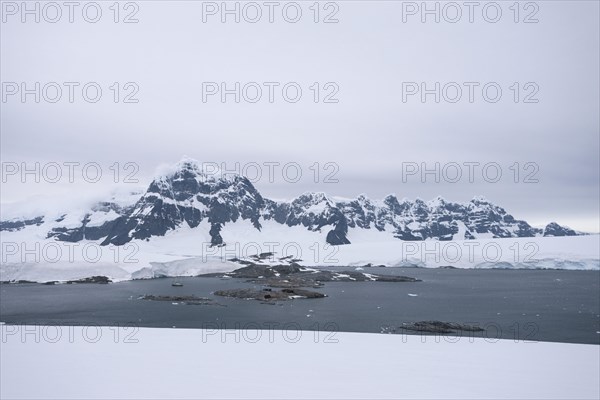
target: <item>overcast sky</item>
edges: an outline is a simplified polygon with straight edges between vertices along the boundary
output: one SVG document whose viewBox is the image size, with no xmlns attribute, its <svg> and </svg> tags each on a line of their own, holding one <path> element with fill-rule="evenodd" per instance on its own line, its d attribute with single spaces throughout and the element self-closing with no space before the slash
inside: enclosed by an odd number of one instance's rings
<svg viewBox="0 0 600 400">
<path fill-rule="evenodd" d="M 431 199 L 439 194 L 452 201 L 466 201 L 481 194 L 536 226 L 554 221 L 582 230 L 599 231 L 599 9 L 596 1 L 537 1 L 538 9 L 521 7 L 516 24 L 511 2 L 499 2 L 503 14 L 496 24 L 485 21 L 481 8 L 475 8 L 471 24 L 466 7 L 459 22 L 447 23 L 443 17 L 454 18 L 455 10 L 448 9 L 437 24 L 430 15 L 424 24 L 420 14 L 408 15 L 401 2 L 341 1 L 326 7 L 322 2 L 317 24 L 311 2 L 299 2 L 303 14 L 297 23 L 286 22 L 282 16 L 283 1 L 273 12 L 274 23 L 268 23 L 268 8 L 262 5 L 262 20 L 252 24 L 243 19 L 254 18 L 255 10 L 248 7 L 239 24 L 231 16 L 222 24 L 220 14 L 203 16 L 203 2 L 151 2 L 120 10 L 118 23 L 113 22 L 112 2 L 101 2 L 102 16 L 97 24 L 84 21 L 81 9 L 74 9 L 74 23 L 68 23 L 68 8 L 57 23 L 33 22 L 32 15 L 22 24 L 20 10 L 4 9 L 1 30 L 1 155 L 3 163 L 99 162 L 106 177 L 113 162 L 136 163 L 138 186 L 145 187 L 160 164 L 176 162 L 184 155 L 206 162 L 226 163 L 232 169 L 235 163 L 295 162 L 302 167 L 303 178 L 295 184 L 281 177 L 281 167 L 275 167 L 274 183 L 266 178 L 267 167 L 255 186 L 268 198 L 292 198 L 308 190 L 352 198 L 363 192 L 375 199 L 394 192 L 400 197 Z M 2 203 L 20 201 L 32 195 L 52 193 L 74 198 L 86 191 L 107 191 L 111 181 L 92 185 L 78 179 L 73 183 L 46 184 L 24 183 L 10 175 L 3 184 Z M 256 103 L 213 95 L 203 102 L 203 82 L 236 83 L 260 82 L 264 96 Z M 55 104 L 28 94 L 23 104 L 19 93 L 10 96 L 10 81 L 19 84 L 78 82 L 72 104 L 68 100 L 68 88 L 63 85 L 63 97 Z M 425 82 L 428 88 L 456 81 L 464 90 L 456 104 L 428 95 L 424 104 L 418 94 L 403 99 L 403 82 Z M 464 178 L 454 183 L 428 175 L 424 184 L 418 173 L 403 179 L 402 170 L 423 163 L 432 169 L 437 161 L 442 166 L 461 164 Z M 103 92 L 98 103 L 88 103 L 81 95 L 81 87 L 88 82 L 97 82 Z M 283 99 L 282 86 L 293 81 L 303 90 L 300 100 L 294 104 Z M 502 96 L 496 104 L 483 99 L 482 86 L 493 81 L 502 89 Z M 480 167 L 488 162 L 501 167 L 502 179 L 493 184 L 494 168 L 485 178 Z M 136 86 L 123 87 L 128 81 L 137 84 L 136 103 L 124 103 L 122 98 Z M 272 104 L 263 82 L 278 82 Z M 465 82 L 478 82 L 471 104 Z M 475 162 L 473 183 L 466 178 L 469 162 Z M 119 82 L 119 102 L 114 104 L 112 83 Z M 139 22 L 127 24 L 121 21 L 133 11 Z M 313 181 L 314 165 L 318 161 L 321 172 L 317 183 Z M 335 88 L 337 103 L 322 102 Z M 313 101 L 315 81 L 319 87 L 319 103 Z M 293 20 L 296 9 L 288 7 L 286 16 Z M 519 163 L 518 183 L 514 182 L 515 162 Z M 337 182 L 323 182 L 332 171 Z M 514 103 L 515 81 L 519 89 L 518 103 Z M 453 86 L 448 86 L 447 98 L 455 97 Z M 56 10 L 47 9 L 46 18 L 53 19 Z M 326 15 L 340 22 L 322 23 Z M 524 103 L 528 95 L 538 103 Z M 528 17 L 538 23 L 522 23 Z M 256 96 L 251 87 L 246 97 Z M 453 179 L 455 169 L 446 169 Z"/>
</svg>

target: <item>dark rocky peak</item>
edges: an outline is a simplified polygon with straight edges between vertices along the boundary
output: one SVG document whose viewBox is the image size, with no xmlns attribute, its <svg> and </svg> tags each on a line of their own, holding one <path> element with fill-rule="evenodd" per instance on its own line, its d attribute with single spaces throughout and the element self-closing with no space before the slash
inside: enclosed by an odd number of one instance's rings
<svg viewBox="0 0 600 400">
<path fill-rule="evenodd" d="M 325 193 L 321 192 L 306 192 L 301 195 L 295 198 L 291 203 L 292 207 L 296 207 L 307 208 L 318 205 L 325 207 L 331 207 L 335 206 L 335 202 L 328 197 Z"/>
<path fill-rule="evenodd" d="M 390 210 L 392 214 L 401 215 L 408 211 L 413 205 L 413 203 L 406 199 L 399 201 L 395 194 L 391 194 L 384 197 L 383 204 Z"/>
<path fill-rule="evenodd" d="M 543 236 L 575 236 L 579 233 L 567 227 L 561 226 L 555 222 L 552 222 L 545 226 L 543 233 Z"/>
</svg>

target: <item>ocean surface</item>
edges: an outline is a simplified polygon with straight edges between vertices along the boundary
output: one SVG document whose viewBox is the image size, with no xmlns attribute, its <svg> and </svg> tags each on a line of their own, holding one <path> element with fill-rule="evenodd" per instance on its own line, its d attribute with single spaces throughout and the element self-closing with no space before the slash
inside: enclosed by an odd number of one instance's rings
<svg viewBox="0 0 600 400">
<path fill-rule="evenodd" d="M 172 287 L 173 278 L 131 281 L 107 284 L 0 284 L 0 321 L 8 324 L 107 325 L 177 328 L 277 329 L 321 331 L 327 335 L 336 331 L 357 332 L 388 332 L 406 323 L 433 320 L 477 325 L 486 330 L 475 333 L 462 333 L 492 340 L 499 338 L 518 340 L 600 344 L 600 271 L 532 270 L 474 270 L 371 267 L 361 271 L 376 274 L 412 276 L 424 281 L 406 283 L 370 282 L 326 282 L 322 288 L 312 289 L 326 294 L 326 298 L 289 300 L 267 305 L 259 301 L 214 296 L 214 290 L 260 286 L 238 279 L 191 277 L 178 279 L 184 287 Z M 142 300 L 138 297 L 145 295 L 192 295 L 211 298 L 217 305 L 187 305 L 179 302 Z M 346 271 L 354 269 L 339 267 L 329 270 Z M 396 332 L 409 333 L 397 328 Z"/>
</svg>

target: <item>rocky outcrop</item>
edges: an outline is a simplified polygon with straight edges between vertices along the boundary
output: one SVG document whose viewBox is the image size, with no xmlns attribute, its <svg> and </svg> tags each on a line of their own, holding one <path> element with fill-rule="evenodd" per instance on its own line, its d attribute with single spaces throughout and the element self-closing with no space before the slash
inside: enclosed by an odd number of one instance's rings
<svg viewBox="0 0 600 400">
<path fill-rule="evenodd" d="M 545 228 L 543 232 L 543 236 L 574 236 L 578 235 L 578 233 L 570 228 L 561 226 L 554 222 L 550 222 Z"/>
<path fill-rule="evenodd" d="M 481 332 L 485 330 L 477 326 L 471 325 L 438 321 L 418 321 L 420 322 L 411 323 L 402 325 L 399 329 L 403 330 L 427 333 L 450 334 L 456 333 L 460 331 L 477 332 Z"/>
<path fill-rule="evenodd" d="M 28 226 L 34 225 L 38 226 L 42 224 L 44 219 L 43 216 L 39 216 L 32 219 L 21 219 L 5 221 L 0 221 L 0 231 L 6 231 L 11 232 L 18 231 Z"/>
<path fill-rule="evenodd" d="M 243 299 L 252 299 L 266 301 L 285 300 L 323 298 L 327 295 L 318 292 L 302 289 L 293 288 L 295 289 L 288 288 L 279 290 L 265 289 L 250 289 L 247 288 L 243 289 L 218 290 L 214 292 L 215 295 L 227 297 L 233 297 Z"/>
<path fill-rule="evenodd" d="M 199 276 L 206 277 L 215 277 L 246 278 L 249 282 L 263 285 L 275 288 L 290 288 L 311 287 L 315 288 L 322 287 L 324 282 L 338 281 L 345 282 L 362 282 L 366 281 L 383 282 L 420 282 L 420 280 L 415 278 L 404 276 L 381 275 L 371 274 L 355 271 L 333 271 L 304 267 L 292 262 L 293 263 L 270 266 L 259 265 L 254 264 L 239 268 L 231 272 L 223 274 L 215 273 L 204 274 Z"/>
</svg>

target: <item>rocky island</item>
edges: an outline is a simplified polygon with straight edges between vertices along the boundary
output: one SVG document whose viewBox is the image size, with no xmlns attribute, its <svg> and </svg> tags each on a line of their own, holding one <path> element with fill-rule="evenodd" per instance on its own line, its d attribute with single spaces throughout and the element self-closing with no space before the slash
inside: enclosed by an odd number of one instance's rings
<svg viewBox="0 0 600 400">
<path fill-rule="evenodd" d="M 199 275 L 201 277 L 242 278 L 248 282 L 264 286 L 264 289 L 245 288 L 214 291 L 214 295 L 247 299 L 254 299 L 270 302 L 278 300 L 305 299 L 324 298 L 325 294 L 301 288 L 322 288 L 325 282 L 339 281 L 346 282 L 362 282 L 369 281 L 392 282 L 417 282 L 421 280 L 404 276 L 384 276 L 355 271 L 348 271 L 338 272 L 301 266 L 290 259 L 289 264 L 267 265 L 260 265 L 246 262 L 247 265 L 228 273 L 214 273 Z M 276 288 L 281 290 L 272 290 Z"/>
</svg>

